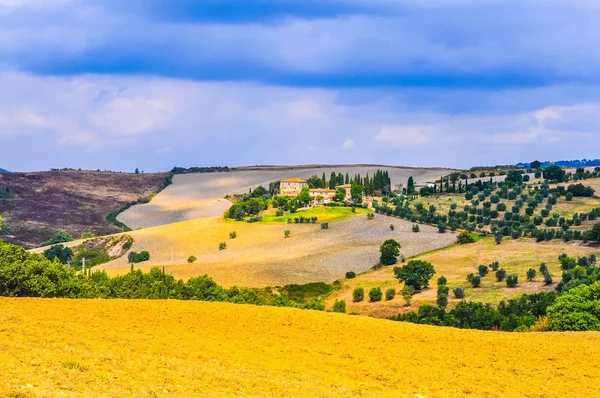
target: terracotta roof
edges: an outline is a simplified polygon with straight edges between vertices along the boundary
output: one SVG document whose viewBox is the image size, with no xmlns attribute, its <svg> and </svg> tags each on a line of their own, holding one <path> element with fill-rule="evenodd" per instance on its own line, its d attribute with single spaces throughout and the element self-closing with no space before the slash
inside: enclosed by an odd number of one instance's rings
<svg viewBox="0 0 600 398">
<path fill-rule="evenodd" d="M 300 183 L 305 183 L 306 181 L 299 178 L 291 178 L 283 180 L 279 181 L 281 182 L 285 182 Z"/>
<path fill-rule="evenodd" d="M 351 188 L 351 184 L 343 184 L 345 185 L 340 185 L 335 188 Z"/>
</svg>

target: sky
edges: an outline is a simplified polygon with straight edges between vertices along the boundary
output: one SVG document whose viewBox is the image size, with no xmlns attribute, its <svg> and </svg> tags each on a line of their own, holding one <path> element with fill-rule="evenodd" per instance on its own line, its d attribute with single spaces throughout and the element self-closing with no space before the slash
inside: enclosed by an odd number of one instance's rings
<svg viewBox="0 0 600 398">
<path fill-rule="evenodd" d="M 395 165 L 467 168 L 480 165 L 513 164 L 521 161 L 600 158 L 600 2 L 589 0 L 229 0 L 0 0 L 0 167 L 18 172 L 62 168 L 159 171 L 178 166 L 371 163 Z"/>
</svg>

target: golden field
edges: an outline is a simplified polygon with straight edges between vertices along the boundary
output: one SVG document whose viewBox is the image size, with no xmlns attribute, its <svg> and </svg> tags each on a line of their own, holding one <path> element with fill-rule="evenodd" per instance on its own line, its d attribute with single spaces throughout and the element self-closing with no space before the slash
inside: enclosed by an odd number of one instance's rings
<svg viewBox="0 0 600 398">
<path fill-rule="evenodd" d="M 328 298 L 327 303 L 330 308 L 336 299 L 346 299 L 348 311 L 378 317 L 386 317 L 411 310 L 417 310 L 419 305 L 428 304 L 435 305 L 437 286 L 436 279 L 443 274 L 448 280 L 447 284 L 450 289 L 461 287 L 465 288 L 466 299 L 493 304 L 522 294 L 554 290 L 562 275 L 558 257 L 562 253 L 577 257 L 600 252 L 598 248 L 583 245 L 575 242 L 567 243 L 558 240 L 536 243 L 534 239 L 524 238 L 516 240 L 505 238 L 502 244 L 496 245 L 493 237 L 489 236 L 471 244 L 463 245 L 454 245 L 417 256 L 414 258 L 430 262 L 434 265 L 436 273 L 430 282 L 430 288 L 414 295 L 409 308 L 400 293 L 402 286 L 395 277 L 392 266 L 373 271 L 369 271 L 359 275 L 355 279 L 344 280 L 343 289 L 335 292 Z M 479 264 L 487 265 L 497 260 L 508 274 L 516 274 L 520 277 L 517 288 L 507 288 L 505 282 L 497 282 L 494 273 L 491 269 L 488 275 L 482 278 L 480 288 L 472 288 L 466 279 L 467 275 L 471 273 L 477 274 Z M 396 288 L 396 296 L 392 301 L 369 302 L 367 294 L 370 288 L 379 286 L 384 291 L 390 288 Z M 553 277 L 554 283 L 548 286 L 544 285 L 543 278 L 539 272 L 539 266 L 542 262 L 546 263 Z M 357 287 L 364 287 L 366 300 L 358 303 L 352 303 L 352 290 Z M 526 280 L 526 272 L 531 267 L 538 271 L 536 278 L 530 282 Z M 458 301 L 450 291 L 449 298 L 449 308 Z"/>
<path fill-rule="evenodd" d="M 360 396 L 367 397 L 531 397 L 596 396 L 600 370 L 591 358 L 600 358 L 600 333 L 511 333 L 464 330 L 409 324 L 356 316 L 281 308 L 198 302 L 167 301 L 34 299 L 4 299 L 0 300 L 0 397 L 125 397 L 199 396 L 204 397 L 336 397 Z"/>
</svg>

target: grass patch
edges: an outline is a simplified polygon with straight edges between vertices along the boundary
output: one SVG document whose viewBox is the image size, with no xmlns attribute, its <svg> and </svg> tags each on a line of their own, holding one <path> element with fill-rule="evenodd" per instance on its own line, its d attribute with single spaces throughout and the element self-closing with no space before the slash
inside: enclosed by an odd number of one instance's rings
<svg viewBox="0 0 600 398">
<path fill-rule="evenodd" d="M 300 210 L 295 213 L 287 213 L 282 216 L 277 216 L 276 213 L 267 213 L 262 215 L 262 223 L 271 224 L 286 224 L 289 218 L 293 219 L 302 216 L 306 218 L 317 217 L 319 223 L 322 222 L 334 222 L 373 212 L 373 210 L 356 207 L 354 213 L 350 207 L 333 207 L 320 206 L 304 210 Z"/>
</svg>

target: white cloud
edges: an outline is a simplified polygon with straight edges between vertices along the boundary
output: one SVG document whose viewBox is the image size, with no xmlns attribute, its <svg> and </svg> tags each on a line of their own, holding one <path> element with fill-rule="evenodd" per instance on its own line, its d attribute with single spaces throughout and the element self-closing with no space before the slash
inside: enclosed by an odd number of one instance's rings
<svg viewBox="0 0 600 398">
<path fill-rule="evenodd" d="M 435 126 L 420 125 L 391 125 L 387 126 L 383 126 L 378 134 L 373 137 L 373 142 L 378 145 L 386 146 L 390 146 L 398 148 L 405 147 L 415 147 L 427 145 L 431 142 L 432 136 L 435 132 L 436 128 Z"/>
<path fill-rule="evenodd" d="M 354 148 L 354 140 L 352 139 L 346 139 L 343 143 L 342 148 L 345 149 L 350 149 Z"/>
</svg>

